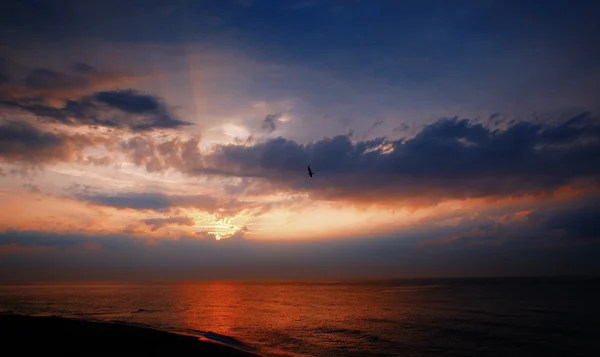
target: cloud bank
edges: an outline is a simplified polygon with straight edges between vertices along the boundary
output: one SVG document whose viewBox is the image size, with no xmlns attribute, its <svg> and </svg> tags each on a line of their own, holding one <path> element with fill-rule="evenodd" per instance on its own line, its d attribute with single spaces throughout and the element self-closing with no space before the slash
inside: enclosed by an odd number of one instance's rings
<svg viewBox="0 0 600 357">
<path fill-rule="evenodd" d="M 47 105 L 38 100 L 11 100 L 0 101 L 0 105 L 21 109 L 39 118 L 72 126 L 99 126 L 111 128 L 126 128 L 136 132 L 147 131 L 157 129 L 172 129 L 192 124 L 173 117 L 160 98 L 133 90 L 121 90 L 119 91 L 109 91 L 97 92 L 89 96 L 85 96 L 75 100 L 66 100 L 61 108 Z"/>
<path fill-rule="evenodd" d="M 441 119 L 425 127 L 414 138 L 389 141 L 384 138 L 354 142 L 346 134 L 304 145 L 281 137 L 253 145 L 221 145 L 204 158 L 204 166 L 213 172 L 242 177 L 259 177 L 277 185 L 282 190 L 309 192 L 317 199 L 352 199 L 364 201 L 375 201 L 425 197 L 439 199 L 521 195 L 553 190 L 581 179 L 599 180 L 600 167 L 594 163 L 600 152 L 600 120 L 588 112 L 561 121 L 541 123 L 526 121 L 514 121 L 505 129 L 495 129 L 468 119 Z M 308 163 L 316 173 L 314 179 L 306 180 L 304 171 Z"/>
<path fill-rule="evenodd" d="M 22 163 L 35 165 L 52 164 L 62 162 L 85 161 L 86 158 L 83 152 L 86 148 L 99 146 L 103 147 L 109 144 L 112 140 L 108 138 L 89 135 L 76 134 L 72 135 L 44 131 L 24 121 L 10 121 L 5 123 L 0 122 L 0 160 L 9 163 Z"/>
<path fill-rule="evenodd" d="M 241 229 L 233 238 L 217 241 L 210 234 L 155 240 L 149 240 L 124 234 L 96 234 L 56 233 L 8 230 L 0 233 L 0 267 L 22 267 L 18 273 L 24 276 L 43 268 L 51 279 L 57 274 L 65 274 L 65 270 L 78 266 L 74 278 L 96 274 L 106 277 L 119 272 L 122 279 L 138 268 L 141 273 L 136 278 L 147 276 L 150 270 L 167 279 L 230 278 L 350 278 L 375 276 L 384 277 L 416 277 L 510 275 L 517 273 L 522 275 L 600 273 L 595 257 L 600 250 L 597 227 L 591 219 L 584 219 L 589 225 L 582 230 L 581 219 L 571 217 L 598 217 L 597 196 L 577 200 L 563 206 L 539 206 L 536 210 L 513 214 L 507 212 L 487 210 L 471 218 L 464 217 L 458 225 L 452 227 L 429 224 L 397 234 L 385 236 L 359 237 L 343 240 L 305 241 L 257 241 L 244 239 L 245 229 Z M 192 222 L 186 217 L 147 219 L 142 222 L 156 232 L 169 225 L 188 225 Z M 518 219 L 506 220 L 507 215 Z M 9 276 L 0 274 L 0 280 Z"/>
</svg>

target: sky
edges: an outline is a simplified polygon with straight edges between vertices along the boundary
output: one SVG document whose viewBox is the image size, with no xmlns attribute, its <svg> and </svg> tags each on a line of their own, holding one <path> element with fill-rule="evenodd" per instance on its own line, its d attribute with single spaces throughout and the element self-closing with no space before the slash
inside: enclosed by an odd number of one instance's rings
<svg viewBox="0 0 600 357">
<path fill-rule="evenodd" d="M 600 46 L 599 3 L 594 1 L 401 0 L 118 0 L 6 0 L 0 7 L 0 280 L 235 279 L 309 279 L 600 274 Z"/>
</svg>

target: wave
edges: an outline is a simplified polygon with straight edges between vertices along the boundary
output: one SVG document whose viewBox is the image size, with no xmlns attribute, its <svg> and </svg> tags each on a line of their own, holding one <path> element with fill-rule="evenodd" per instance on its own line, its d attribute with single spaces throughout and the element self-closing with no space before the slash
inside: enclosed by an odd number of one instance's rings
<svg viewBox="0 0 600 357">
<path fill-rule="evenodd" d="M 207 331 L 203 336 L 207 339 L 225 344 L 229 346 L 248 351 L 255 351 L 256 348 L 245 344 L 237 339 L 233 337 L 216 333 L 212 331 Z"/>
</svg>

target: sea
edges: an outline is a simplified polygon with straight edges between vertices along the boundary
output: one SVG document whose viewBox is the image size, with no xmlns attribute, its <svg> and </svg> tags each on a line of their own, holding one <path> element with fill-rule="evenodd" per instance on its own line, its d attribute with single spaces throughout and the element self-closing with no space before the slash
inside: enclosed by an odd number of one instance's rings
<svg viewBox="0 0 600 357">
<path fill-rule="evenodd" d="M 534 356 L 600 356 L 600 279 L 587 277 L 554 278 L 495 278 L 341 281 L 196 281 L 174 282 L 74 282 L 0 283 L 0 313 L 46 316 L 56 316 L 143 326 L 195 336 L 266 356 L 500 356 L 505 357 Z"/>
</svg>

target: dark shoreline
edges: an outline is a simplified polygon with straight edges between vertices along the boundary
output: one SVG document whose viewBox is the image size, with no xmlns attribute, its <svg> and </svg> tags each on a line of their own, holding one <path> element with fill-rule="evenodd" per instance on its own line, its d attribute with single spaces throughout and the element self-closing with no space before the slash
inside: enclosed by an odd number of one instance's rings
<svg viewBox="0 0 600 357">
<path fill-rule="evenodd" d="M 259 357 L 258 355 L 216 343 L 202 341 L 195 337 L 172 333 L 149 328 L 102 322 L 95 322 L 56 317 L 40 317 L 6 314 L 0 314 L 0 344 L 4 350 L 14 347 L 20 353 L 31 351 L 49 353 L 55 352 L 65 355 L 74 355 L 123 352 L 148 353 L 152 355 L 159 353 L 194 352 L 196 356 Z"/>
</svg>

